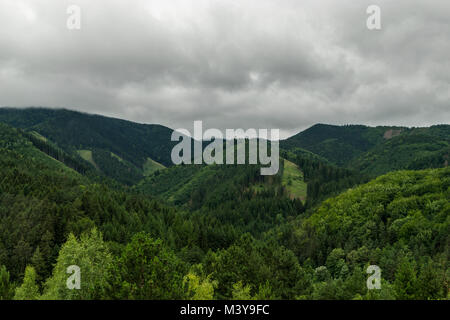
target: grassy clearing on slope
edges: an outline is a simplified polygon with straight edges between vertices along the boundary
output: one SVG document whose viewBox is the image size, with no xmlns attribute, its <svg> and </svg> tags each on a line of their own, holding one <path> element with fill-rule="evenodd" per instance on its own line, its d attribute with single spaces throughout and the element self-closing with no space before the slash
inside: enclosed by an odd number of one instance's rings
<svg viewBox="0 0 450 320">
<path fill-rule="evenodd" d="M 47 138 L 46 138 L 37 132 L 35 131 L 31 131 L 30 133 L 39 139 L 45 142 L 47 142 Z"/>
<path fill-rule="evenodd" d="M 118 161 L 123 163 L 124 161 L 122 158 L 112 152 L 110 152 L 110 153 L 112 157 L 117 159 Z"/>
<path fill-rule="evenodd" d="M 21 156 L 16 158 L 17 163 L 21 163 L 22 159 L 26 159 L 33 163 L 38 163 L 46 166 L 41 170 L 52 170 L 63 173 L 67 175 L 78 175 L 78 173 L 61 162 L 43 152 L 34 146 L 27 138 L 22 135 L 21 131 L 7 125 L 0 123 L 0 154 L 4 155 L 4 157 L 11 152 L 16 153 Z M 23 170 L 28 170 L 29 168 L 24 164 Z M 1 167 L 6 171 L 7 167 Z M 9 165 L 12 163 L 5 162 Z"/>
<path fill-rule="evenodd" d="M 99 169 L 97 165 L 93 159 L 92 151 L 90 150 L 77 150 L 77 151 L 81 158 L 82 158 L 90 163 L 97 169 Z"/>
<path fill-rule="evenodd" d="M 163 165 L 155 161 L 150 158 L 147 158 L 147 161 L 144 163 L 143 168 L 143 175 L 145 176 L 149 176 L 155 172 L 155 171 L 164 169 L 167 168 Z"/>
<path fill-rule="evenodd" d="M 293 163 L 287 160 L 284 160 L 284 169 L 282 179 L 282 185 L 285 186 L 291 198 L 300 198 L 303 202 L 306 198 L 307 192 L 307 185 L 304 181 L 304 177 L 303 174 L 297 166 Z"/>
</svg>

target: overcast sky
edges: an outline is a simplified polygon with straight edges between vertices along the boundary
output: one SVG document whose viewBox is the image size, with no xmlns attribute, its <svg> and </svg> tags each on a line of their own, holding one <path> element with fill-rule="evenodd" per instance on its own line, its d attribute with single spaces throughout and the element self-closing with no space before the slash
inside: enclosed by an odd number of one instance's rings
<svg viewBox="0 0 450 320">
<path fill-rule="evenodd" d="M 191 128 L 194 120 L 204 120 L 204 127 L 229 128 L 280 128 L 284 136 L 295 133 L 316 123 L 424 126 L 441 123 L 450 123 L 450 0 L 359 0 L 235 0 L 164 0 L 160 1 L 146 0 L 0 0 L 0 105 L 61 107 L 122 118 L 145 123 L 158 123 L 174 128 Z M 381 7 L 382 30 L 368 30 L 366 9 L 371 3 Z M 81 7 L 81 30 L 67 30 L 67 8 L 71 3 Z"/>
</svg>

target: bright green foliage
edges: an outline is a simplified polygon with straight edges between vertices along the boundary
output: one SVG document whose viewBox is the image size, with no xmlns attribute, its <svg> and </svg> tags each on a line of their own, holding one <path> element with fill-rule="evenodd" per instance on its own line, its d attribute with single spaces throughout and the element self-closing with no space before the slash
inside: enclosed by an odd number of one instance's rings
<svg viewBox="0 0 450 320">
<path fill-rule="evenodd" d="M 235 300 L 251 300 L 252 298 L 250 293 L 251 289 L 250 285 L 248 285 L 244 286 L 242 282 L 243 281 L 236 282 L 238 283 L 233 284 L 232 295 L 232 299 Z"/>
<path fill-rule="evenodd" d="M 69 235 L 68 239 L 61 249 L 52 275 L 46 282 L 43 297 L 45 299 L 72 300 L 78 300 L 99 299 L 103 297 L 105 291 L 108 287 L 108 273 L 112 261 L 112 257 L 107 246 L 103 240 L 100 232 L 93 228 L 92 231 L 84 234 L 78 239 L 72 234 Z M 69 266 L 79 266 L 81 274 L 81 284 L 80 289 L 69 289 L 67 285 L 67 281 L 70 276 L 67 272 Z"/>
<path fill-rule="evenodd" d="M 298 198 L 304 201 L 306 200 L 307 190 L 307 185 L 304 180 L 303 174 L 297 166 L 293 163 L 287 160 L 284 160 L 284 163 L 282 177 L 282 183 L 286 188 L 289 195 L 293 198 Z"/>
<path fill-rule="evenodd" d="M 382 247 L 395 241 L 409 245 L 410 249 L 422 254 L 431 254 L 435 248 L 444 248 L 448 237 L 449 216 L 450 204 L 445 199 L 449 198 L 450 168 L 441 170 L 414 172 L 396 172 L 379 178 L 361 187 L 351 190 L 336 198 L 326 201 L 309 219 L 304 222 L 305 227 L 311 225 L 315 227 L 315 235 L 309 241 L 319 241 L 319 246 L 339 246 L 348 251 L 359 248 L 363 244 L 372 248 Z"/>
<path fill-rule="evenodd" d="M 278 238 L 300 257 L 300 261 L 309 261 L 319 266 L 314 273 L 314 285 L 312 297 L 318 299 L 350 299 L 358 297 L 378 299 L 441 299 L 447 297 L 448 267 L 447 250 L 449 241 L 450 219 L 450 168 L 436 170 L 418 171 L 404 171 L 391 173 L 326 201 L 307 218 L 300 218 L 295 223 L 298 227 L 286 226 L 279 228 L 284 233 Z M 359 275 L 355 273 L 356 268 L 367 268 L 368 263 L 378 265 L 382 271 L 382 279 L 386 286 L 380 291 L 366 292 L 365 288 L 358 285 L 368 274 Z"/>
<path fill-rule="evenodd" d="M 149 158 L 148 158 L 146 162 L 144 163 L 143 168 L 143 174 L 144 176 L 148 176 L 156 172 L 156 171 L 163 170 L 166 168 L 165 166 Z"/>
<path fill-rule="evenodd" d="M 264 284 L 260 284 L 259 286 L 259 290 L 258 291 L 254 297 L 255 300 L 270 300 L 275 298 L 273 291 L 268 280 Z"/>
<path fill-rule="evenodd" d="M 186 298 L 190 300 L 212 300 L 214 296 L 214 291 L 217 284 L 215 281 L 211 281 L 209 277 L 203 279 L 194 272 L 189 272 L 185 277 L 183 282 L 187 289 Z"/>
<path fill-rule="evenodd" d="M 25 272 L 25 274 L 22 285 L 16 289 L 14 299 L 17 300 L 36 300 L 40 298 L 39 288 L 36 282 L 36 273 L 33 267 L 27 265 Z"/>
</svg>

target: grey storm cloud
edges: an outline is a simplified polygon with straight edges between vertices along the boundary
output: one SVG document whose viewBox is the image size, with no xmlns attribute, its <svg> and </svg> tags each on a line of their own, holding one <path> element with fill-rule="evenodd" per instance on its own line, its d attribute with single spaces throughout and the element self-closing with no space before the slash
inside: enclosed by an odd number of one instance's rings
<svg viewBox="0 0 450 320">
<path fill-rule="evenodd" d="M 229 128 L 280 128 L 285 137 L 316 123 L 422 126 L 450 122 L 450 2 L 446 0 L 380 0 L 376 1 L 294 0 L 169 0 L 95 0 L 0 0 L 0 106 L 32 106 L 62 107 L 123 118 L 144 123 L 158 123 L 174 128 L 191 128 L 193 120 L 204 120 L 204 127 Z M 382 30 L 371 31 L 366 28 L 367 6 L 376 4 L 381 8 Z M 66 26 L 68 5 L 78 5 L 81 9 L 81 30 L 68 30 Z"/>
</svg>

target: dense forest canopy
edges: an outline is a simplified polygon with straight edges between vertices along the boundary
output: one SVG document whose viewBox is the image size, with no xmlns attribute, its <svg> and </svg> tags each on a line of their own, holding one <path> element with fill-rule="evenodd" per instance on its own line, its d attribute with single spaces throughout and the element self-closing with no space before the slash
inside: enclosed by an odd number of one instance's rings
<svg viewBox="0 0 450 320">
<path fill-rule="evenodd" d="M 0 121 L 29 132 L 34 132 L 49 140 L 68 153 L 75 153 L 86 150 L 92 154 L 91 159 L 85 157 L 92 165 L 94 163 L 99 171 L 125 184 L 133 184 L 138 182 L 145 174 L 144 170 L 149 158 L 164 166 L 172 166 L 170 154 L 175 142 L 170 141 L 172 130 L 164 126 L 140 124 L 123 120 L 88 114 L 67 110 L 54 110 L 38 108 L 22 109 L 0 108 Z"/>
<path fill-rule="evenodd" d="M 372 127 L 357 125 L 338 126 L 318 124 L 282 142 L 282 147 L 287 150 L 294 151 L 300 149 L 306 150 L 322 157 L 336 165 L 356 170 L 374 177 L 381 174 L 396 170 L 407 169 L 415 169 L 438 168 L 448 165 L 448 159 L 450 151 L 450 125 L 438 125 L 427 128 L 381 127 Z"/>
<path fill-rule="evenodd" d="M 259 167 L 254 165 L 187 165 L 173 166 L 170 162 L 170 129 L 62 110 L 32 109 L 0 109 L 0 299 L 447 299 L 449 294 L 450 202 L 450 170 L 448 166 L 450 125 L 416 128 L 317 125 L 283 142 L 279 174 L 261 177 Z M 77 265 L 83 273 L 81 290 L 67 290 L 67 267 Z M 381 290 L 369 290 L 366 284 L 368 265 L 377 265 L 381 270 Z"/>
</svg>

